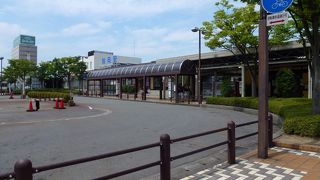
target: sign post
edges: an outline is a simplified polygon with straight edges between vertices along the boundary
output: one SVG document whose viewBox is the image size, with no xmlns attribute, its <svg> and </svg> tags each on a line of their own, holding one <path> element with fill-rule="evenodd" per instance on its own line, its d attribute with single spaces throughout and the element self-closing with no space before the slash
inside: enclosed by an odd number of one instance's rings
<svg viewBox="0 0 320 180">
<path fill-rule="evenodd" d="M 258 158 L 264 158 L 262 159 L 268 158 L 268 91 L 269 87 L 268 86 L 269 82 L 268 81 L 269 72 L 268 37 L 268 33 L 266 25 L 267 23 L 267 13 L 277 13 L 285 10 L 291 5 L 293 0 L 261 0 L 260 10 L 259 33 L 259 75 L 259 100 L 258 123 Z"/>
<path fill-rule="evenodd" d="M 269 70 L 268 63 L 269 61 L 267 44 L 268 38 L 268 34 L 266 24 L 266 16 L 267 14 L 265 10 L 261 8 L 260 11 L 259 34 L 259 93 L 258 122 L 258 158 L 262 158 L 264 159 L 268 157 L 268 125 L 267 121 L 268 111 L 268 74 Z"/>
</svg>

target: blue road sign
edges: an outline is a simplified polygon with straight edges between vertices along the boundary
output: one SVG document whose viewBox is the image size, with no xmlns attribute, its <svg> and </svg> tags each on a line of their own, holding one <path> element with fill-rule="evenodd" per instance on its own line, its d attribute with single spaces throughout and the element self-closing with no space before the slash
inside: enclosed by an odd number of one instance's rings
<svg viewBox="0 0 320 180">
<path fill-rule="evenodd" d="M 293 0 L 262 0 L 262 7 L 269 13 L 276 13 L 281 12 L 287 9 L 292 4 Z"/>
</svg>

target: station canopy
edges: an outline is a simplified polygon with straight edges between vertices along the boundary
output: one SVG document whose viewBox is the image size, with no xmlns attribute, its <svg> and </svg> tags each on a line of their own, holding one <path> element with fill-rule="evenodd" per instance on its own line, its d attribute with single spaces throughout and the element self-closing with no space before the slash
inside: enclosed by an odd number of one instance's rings
<svg viewBox="0 0 320 180">
<path fill-rule="evenodd" d="M 185 60 L 183 61 L 163 63 L 152 63 L 135 65 L 116 67 L 96 70 L 88 71 L 88 79 L 102 79 L 123 78 L 141 77 L 146 76 L 158 76 L 181 75 L 195 75 L 196 73 L 196 65 L 193 61 L 189 60 Z"/>
</svg>

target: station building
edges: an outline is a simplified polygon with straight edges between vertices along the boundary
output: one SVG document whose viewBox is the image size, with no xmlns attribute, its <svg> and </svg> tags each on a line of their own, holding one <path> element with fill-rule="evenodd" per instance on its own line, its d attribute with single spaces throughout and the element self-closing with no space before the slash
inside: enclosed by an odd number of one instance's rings
<svg viewBox="0 0 320 180">
<path fill-rule="evenodd" d="M 134 98 L 140 98 L 145 101 L 146 98 L 169 99 L 178 102 L 186 98 L 193 100 L 197 99 L 197 81 L 198 54 L 189 55 L 155 60 L 150 63 L 115 67 L 89 71 L 87 81 L 87 96 L 114 96 L 121 99 L 123 95 L 123 86 L 130 86 L 134 87 Z M 200 93 L 203 98 L 210 96 L 220 96 L 222 78 L 226 76 L 230 77 L 235 92 L 234 96 L 251 96 L 252 88 L 252 80 L 247 66 L 241 63 L 242 55 L 235 55 L 228 51 L 215 51 L 217 52 L 201 53 L 201 80 Z M 269 53 L 269 96 L 277 96 L 275 85 L 275 78 L 278 71 L 283 68 L 289 68 L 294 72 L 299 82 L 298 96 L 305 97 L 311 97 L 311 79 L 310 72 L 304 52 L 303 46 L 295 41 L 284 46 L 276 47 L 272 48 Z M 249 66 L 255 66 L 253 61 Z"/>
</svg>

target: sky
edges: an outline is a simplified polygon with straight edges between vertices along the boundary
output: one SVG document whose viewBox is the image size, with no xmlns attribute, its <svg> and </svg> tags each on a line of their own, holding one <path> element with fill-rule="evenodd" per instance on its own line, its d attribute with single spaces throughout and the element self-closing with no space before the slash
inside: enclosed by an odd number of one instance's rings
<svg viewBox="0 0 320 180">
<path fill-rule="evenodd" d="M 0 56 L 5 57 L 4 64 L 6 66 L 6 59 L 11 59 L 11 52 L 14 38 L 21 34 L 31 35 L 36 37 L 36 44 L 38 47 L 38 63 L 42 61 L 49 61 L 56 57 L 77 56 L 86 56 L 88 51 L 92 50 L 96 50 L 112 52 L 116 55 L 141 57 L 143 63 L 162 58 L 194 54 L 198 53 L 198 34 L 191 31 L 194 26 L 201 27 L 203 21 L 208 21 L 212 20 L 213 13 L 217 10 L 215 3 L 219 0 L 108 0 L 0 0 Z M 207 52 L 212 51 L 203 44 L 202 47 L 202 52 Z"/>
</svg>

